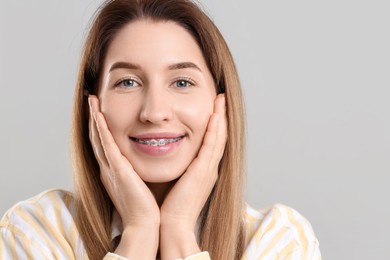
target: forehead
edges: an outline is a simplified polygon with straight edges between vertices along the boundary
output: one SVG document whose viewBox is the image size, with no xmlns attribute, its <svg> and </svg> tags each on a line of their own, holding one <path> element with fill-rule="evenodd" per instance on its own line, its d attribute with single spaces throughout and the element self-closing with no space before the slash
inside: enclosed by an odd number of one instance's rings
<svg viewBox="0 0 390 260">
<path fill-rule="evenodd" d="M 207 68 L 202 52 L 192 35 L 184 28 L 175 22 L 169 21 L 154 21 L 145 19 L 132 22 L 126 25 L 116 34 L 108 48 L 105 61 L 105 65 L 109 65 L 120 60 L 125 60 L 141 64 L 150 65 L 154 63 L 173 63 L 185 61 L 190 61 L 195 62 L 203 68 Z"/>
</svg>

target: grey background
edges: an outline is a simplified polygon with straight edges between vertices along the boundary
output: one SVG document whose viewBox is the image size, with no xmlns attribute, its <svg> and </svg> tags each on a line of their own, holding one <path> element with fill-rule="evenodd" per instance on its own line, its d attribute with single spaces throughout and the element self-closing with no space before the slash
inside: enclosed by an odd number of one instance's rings
<svg viewBox="0 0 390 260">
<path fill-rule="evenodd" d="M 389 241 L 390 223 L 389 191 L 390 167 L 390 78 L 390 21 L 388 1 L 235 1 L 210 0 L 201 1 L 224 35 L 236 60 L 246 97 L 248 130 L 248 166 L 247 201 L 257 209 L 278 202 L 294 207 L 310 220 L 319 239 L 322 253 L 324 259 L 390 259 Z M 83 0 L 42 0 L 38 1 L 24 0 L 14 1 L 0 0 L 0 130 L 0 216 L 15 203 L 49 188 L 58 187 L 72 189 L 69 147 L 70 118 L 73 93 L 81 46 L 90 17 L 101 1 Z"/>
</svg>

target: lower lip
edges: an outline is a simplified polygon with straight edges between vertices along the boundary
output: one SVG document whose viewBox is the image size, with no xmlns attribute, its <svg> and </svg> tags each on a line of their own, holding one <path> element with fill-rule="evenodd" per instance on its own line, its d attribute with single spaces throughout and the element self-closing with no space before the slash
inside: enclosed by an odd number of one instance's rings
<svg viewBox="0 0 390 260">
<path fill-rule="evenodd" d="M 131 139 L 131 140 L 137 149 L 146 154 L 153 156 L 160 156 L 167 155 L 173 152 L 178 149 L 180 145 L 183 141 L 184 137 L 179 140 L 179 141 L 160 146 L 155 146 L 144 144 L 139 143 Z"/>
</svg>

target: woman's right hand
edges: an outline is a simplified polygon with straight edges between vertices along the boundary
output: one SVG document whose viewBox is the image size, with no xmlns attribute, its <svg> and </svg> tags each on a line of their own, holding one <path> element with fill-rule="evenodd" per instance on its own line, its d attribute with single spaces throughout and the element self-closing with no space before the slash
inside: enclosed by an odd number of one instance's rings
<svg viewBox="0 0 390 260">
<path fill-rule="evenodd" d="M 100 167 L 100 178 L 116 208 L 121 218 L 123 226 L 123 231 L 120 243 L 115 252 L 118 254 L 131 259 L 155 259 L 159 241 L 160 211 L 155 199 L 152 193 L 143 181 L 134 170 L 132 166 L 125 156 L 122 155 L 107 125 L 104 117 L 99 108 L 99 101 L 96 96 L 90 95 L 88 99 L 90 108 L 90 140 L 96 157 Z"/>
</svg>

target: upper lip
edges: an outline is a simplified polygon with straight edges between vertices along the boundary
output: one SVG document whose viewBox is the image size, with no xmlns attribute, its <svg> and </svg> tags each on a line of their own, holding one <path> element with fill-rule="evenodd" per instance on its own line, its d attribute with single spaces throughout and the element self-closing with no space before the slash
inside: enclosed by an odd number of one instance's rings
<svg viewBox="0 0 390 260">
<path fill-rule="evenodd" d="M 136 135 L 130 136 L 130 138 L 141 139 L 166 139 L 177 138 L 185 136 L 185 134 L 168 132 L 161 132 L 159 133 L 148 133 Z"/>
</svg>

